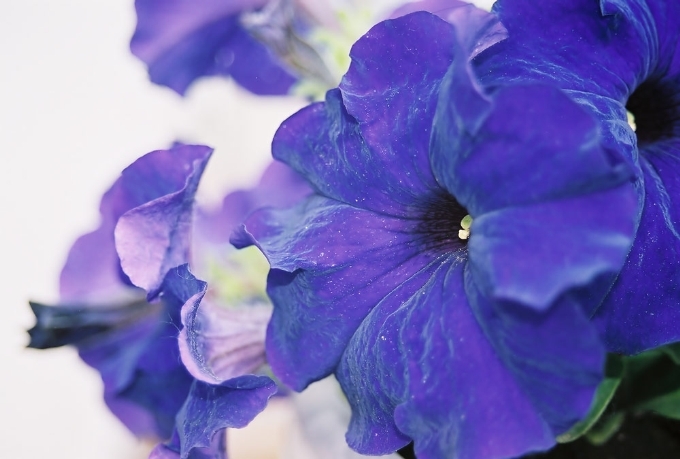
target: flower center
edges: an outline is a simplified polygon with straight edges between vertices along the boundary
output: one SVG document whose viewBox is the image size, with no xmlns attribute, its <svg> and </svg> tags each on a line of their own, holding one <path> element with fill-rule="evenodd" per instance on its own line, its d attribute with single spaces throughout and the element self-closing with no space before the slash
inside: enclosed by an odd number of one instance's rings
<svg viewBox="0 0 680 459">
<path fill-rule="evenodd" d="M 669 85 L 657 80 L 647 80 L 638 87 L 629 98 L 625 108 L 633 115 L 636 127 L 635 131 L 639 143 L 644 144 L 666 139 L 680 137 L 680 95 L 677 90 Z"/>
<path fill-rule="evenodd" d="M 217 300 L 223 307 L 239 307 L 245 304 L 251 304 L 270 303 L 266 294 L 266 281 L 269 265 L 266 259 L 254 245 L 237 251 L 231 247 L 225 247 L 225 251 L 216 251 L 207 260 L 205 272 L 201 272 L 210 287 L 209 294 Z"/>
<path fill-rule="evenodd" d="M 465 208 L 451 195 L 447 193 L 441 193 L 428 200 L 418 210 L 416 219 L 418 223 L 414 231 L 420 243 L 427 249 L 448 252 L 465 249 L 469 238 L 473 219 Z"/>
</svg>

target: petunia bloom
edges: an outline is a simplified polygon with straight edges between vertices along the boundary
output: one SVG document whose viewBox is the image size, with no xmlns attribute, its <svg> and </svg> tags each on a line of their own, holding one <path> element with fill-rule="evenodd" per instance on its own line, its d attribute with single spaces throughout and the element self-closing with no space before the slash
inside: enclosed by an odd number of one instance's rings
<svg viewBox="0 0 680 459">
<path fill-rule="evenodd" d="M 98 229 L 79 238 L 72 248 L 61 276 L 61 304 L 55 307 L 32 304 L 38 323 L 31 331 L 31 347 L 51 347 L 69 344 L 77 347 L 83 360 L 101 373 L 104 382 L 105 400 L 111 409 L 135 435 L 172 440 L 166 451 L 184 459 L 199 450 L 206 457 L 223 457 L 223 430 L 228 427 L 241 427 L 261 411 L 277 389 L 273 381 L 265 376 L 241 376 L 219 385 L 209 385 L 195 380 L 182 364 L 177 337 L 181 324 L 181 307 L 206 293 L 207 285 L 192 275 L 185 264 L 190 250 L 194 195 L 204 168 L 212 152 L 209 147 L 180 145 L 168 150 L 160 150 L 147 154 L 128 167 L 104 196 L 101 205 L 102 221 Z M 136 222 L 150 218 L 154 225 L 145 227 L 147 239 L 144 253 L 131 257 L 129 251 L 117 252 L 114 233 L 142 237 L 135 232 Z M 165 243 L 170 247 L 160 256 L 154 256 L 153 249 Z M 135 283 L 147 289 L 148 301 L 143 290 L 134 286 L 124 269 L 128 270 Z M 135 263 L 144 263 L 146 271 L 136 269 Z"/>
<path fill-rule="evenodd" d="M 297 54 L 306 57 L 308 61 L 314 61 L 314 53 L 304 47 L 297 36 L 300 26 L 295 22 L 302 20 L 290 1 L 243 0 L 136 0 L 137 26 L 130 45 L 132 53 L 147 64 L 151 81 L 166 86 L 183 95 L 191 83 L 200 77 L 214 75 L 229 76 L 245 89 L 260 95 L 287 94 L 298 77 L 285 57 L 291 53 L 290 47 L 296 47 Z M 266 27 L 279 32 L 271 36 L 255 37 L 257 30 L 266 35 Z M 309 68 L 324 68 L 309 62 L 305 62 Z"/>
<path fill-rule="evenodd" d="M 316 193 L 292 209 L 256 211 L 232 241 L 239 246 L 257 244 L 271 264 L 267 290 L 275 306 L 267 337 L 268 360 L 278 378 L 297 390 L 334 372 L 354 410 L 347 437 L 351 447 L 364 454 L 386 454 L 413 442 L 419 459 L 462 457 L 474 459 L 507 458 L 549 448 L 558 436 L 585 415 L 602 375 L 605 350 L 588 315 L 589 300 L 601 291 L 601 282 L 620 270 L 633 238 L 636 200 L 627 163 L 603 144 L 595 119 L 561 92 L 545 85 L 506 86 L 489 96 L 474 78 L 467 59 L 499 40 L 499 27 L 488 14 L 471 22 L 451 24 L 423 11 L 380 23 L 357 42 L 351 51 L 352 63 L 339 88 L 329 91 L 324 102 L 311 105 L 284 121 L 273 141 L 273 155 L 307 177 Z"/>
<path fill-rule="evenodd" d="M 335 5 L 301 0 L 136 0 L 137 25 L 130 44 L 132 53 L 146 64 L 152 82 L 166 86 L 183 96 L 191 84 L 199 78 L 209 76 L 231 77 L 240 86 L 257 95 L 283 95 L 291 92 L 311 96 L 335 86 L 347 66 L 347 53 L 351 44 L 365 30 L 378 20 L 386 17 L 384 11 L 365 11 L 353 2 L 345 1 Z M 443 16 L 455 9 L 468 12 L 475 11 L 474 7 L 457 0 L 421 0 L 407 3 L 390 14 L 395 17 L 414 11 L 430 11 Z M 470 8 L 460 8 L 463 4 Z"/>
<path fill-rule="evenodd" d="M 128 213 L 146 209 L 151 204 L 171 200 L 192 201 L 200 177 L 211 153 L 208 147 L 184 146 L 170 150 L 153 152 L 139 159 L 123 171 L 120 177 L 104 195 L 100 203 L 101 223 L 96 230 L 80 237 L 72 247 L 60 276 L 60 304 L 55 307 L 32 305 L 38 322 L 32 331 L 30 347 L 44 348 L 75 344 L 82 359 L 100 372 L 104 383 L 104 399 L 109 407 L 134 434 L 154 438 L 169 438 L 173 428 L 175 415 L 183 404 L 193 380 L 179 360 L 179 350 L 175 339 L 180 318 L 178 305 L 162 301 L 153 304 L 146 301 L 144 291 L 132 285 L 121 269 L 120 262 L 114 243 L 114 229 L 121 218 Z"/>
<path fill-rule="evenodd" d="M 677 197 L 680 192 L 680 20 L 680 3 L 661 0 L 557 0 L 538 5 L 534 2 L 522 0 L 499 0 L 493 8 L 509 31 L 509 39 L 488 50 L 475 61 L 480 76 L 487 85 L 504 85 L 510 82 L 551 84 L 563 90 L 598 119 L 604 140 L 609 148 L 619 150 L 636 171 L 639 206 L 638 227 L 634 243 L 622 271 L 610 281 L 611 291 L 599 308 L 592 313 L 609 351 L 632 354 L 680 340 L 680 297 L 677 259 L 680 252 L 680 202 Z M 628 122 L 632 112 L 635 130 Z"/>
<path fill-rule="evenodd" d="M 263 409 L 267 401 L 277 390 L 274 382 L 268 377 L 259 375 L 265 362 L 264 351 L 264 332 L 271 313 L 271 307 L 264 289 L 267 268 L 256 251 L 245 257 L 228 244 L 230 232 L 252 210 L 261 205 L 282 206 L 294 203 L 309 192 L 309 187 L 299 175 L 281 163 L 273 163 L 265 172 L 259 184 L 251 190 L 239 190 L 227 195 L 220 210 L 214 213 L 192 212 L 193 199 L 172 199 L 158 200 L 121 217 L 116 225 L 115 241 L 122 268 L 134 285 L 144 287 L 151 298 L 157 296 L 173 298 L 174 311 L 181 312 L 181 321 L 173 322 L 179 334 L 173 345 L 178 346 L 182 363 L 195 378 L 181 411 L 177 414 L 174 433 L 167 443 L 159 445 L 151 455 L 155 458 L 185 458 L 194 457 L 219 458 L 226 454 L 223 446 L 224 428 L 244 426 Z M 208 278 L 212 287 L 194 277 L 187 264 L 168 269 L 179 261 L 191 263 L 192 268 Z"/>
</svg>

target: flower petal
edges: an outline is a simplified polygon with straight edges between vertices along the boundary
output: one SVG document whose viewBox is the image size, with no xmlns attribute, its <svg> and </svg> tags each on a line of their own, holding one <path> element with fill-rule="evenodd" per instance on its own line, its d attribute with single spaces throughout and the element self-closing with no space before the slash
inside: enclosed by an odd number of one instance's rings
<svg viewBox="0 0 680 459">
<path fill-rule="evenodd" d="M 191 239 L 192 213 L 195 194 L 203 171 L 212 152 L 209 147 L 182 145 L 168 150 L 161 150 L 150 153 L 135 162 L 123 172 L 123 176 L 133 183 L 137 194 L 146 198 L 144 202 L 127 211 L 119 218 L 115 231 L 116 248 L 120 257 L 122 270 L 129 276 L 132 283 L 146 290 L 150 298 L 155 296 L 167 271 L 188 261 Z"/>
<path fill-rule="evenodd" d="M 680 184 L 678 180 L 680 168 L 680 144 L 676 141 L 665 146 L 649 147 L 644 152 L 641 162 L 644 171 L 645 201 L 639 230 L 629 256 L 610 293 L 593 318 L 601 329 L 610 352 L 634 354 L 669 343 L 680 340 L 680 331 L 677 326 L 680 320 L 680 310 L 678 293 L 675 287 L 678 281 L 677 259 L 680 254 L 680 208 L 676 197 L 680 195 Z"/>
<path fill-rule="evenodd" d="M 502 208 L 549 201 L 587 194 L 612 187 L 631 180 L 633 173 L 618 156 L 602 150 L 597 121 L 559 90 L 546 86 L 509 86 L 494 93 L 491 109 L 477 132 L 471 135 L 460 131 L 460 121 L 452 116 L 452 110 L 438 110 L 432 153 L 433 167 L 439 180 L 474 216 Z M 443 92 L 439 103 L 445 105 L 458 96 L 456 92 Z M 531 168 L 531 174 L 526 173 L 527 166 Z M 458 86 L 448 86 L 449 91 Z"/>
<path fill-rule="evenodd" d="M 391 14 L 391 18 L 396 18 L 417 11 L 428 11 L 451 23 L 455 26 L 457 37 L 464 49 L 468 53 L 470 60 L 482 51 L 507 37 L 507 32 L 496 16 L 481 9 L 470 3 L 456 0 L 421 0 L 407 3 L 398 8 Z"/>
<path fill-rule="evenodd" d="M 200 380 L 214 384 L 248 373 L 252 373 L 265 363 L 265 333 L 272 311 L 270 304 L 221 305 L 216 302 L 202 299 L 202 294 L 191 298 L 182 308 L 182 323 L 184 327 L 179 336 L 179 345 L 183 363 L 194 377 Z"/>
<path fill-rule="evenodd" d="M 234 191 L 224 197 L 221 207 L 217 212 L 211 213 L 206 212 L 199 208 L 195 220 L 195 243 L 202 245 L 227 244 L 232 231 L 240 225 L 251 212 L 261 207 L 285 208 L 293 205 L 312 192 L 306 180 L 296 172 L 286 165 L 278 161 L 272 161 L 263 174 L 257 186 L 251 189 Z"/>
<path fill-rule="evenodd" d="M 405 215 L 405 206 L 416 196 L 436 188 L 429 165 L 428 150 L 430 131 L 439 82 L 451 62 L 455 33 L 451 25 L 429 13 L 420 12 L 378 24 L 355 44 L 352 51 L 353 62 L 338 90 L 328 91 L 325 102 L 309 106 L 284 122 L 276 133 L 273 145 L 274 157 L 288 164 L 301 173 L 324 195 L 354 206 L 392 215 Z M 399 161 L 405 167 L 393 168 L 394 161 Z"/>
<path fill-rule="evenodd" d="M 470 311 L 463 288 L 463 264 L 451 257 L 445 262 L 427 267 L 420 275 L 430 278 L 413 292 L 396 290 L 373 310 L 352 339 L 339 369 L 338 376 L 352 405 L 354 414 L 348 435 L 349 443 L 361 453 L 379 454 L 391 451 L 413 439 L 418 458 L 429 459 L 453 456 L 473 459 L 513 457 L 535 450 L 546 449 L 554 443 L 554 437 L 525 393 L 493 349 Z M 383 440 L 387 437 L 375 434 L 384 430 L 381 425 L 392 426 L 394 439 L 390 444 Z"/>
<path fill-rule="evenodd" d="M 113 234 L 117 217 L 105 215 L 109 212 L 103 208 L 111 202 L 106 198 L 111 194 L 110 190 L 101 202 L 103 220 L 97 230 L 81 236 L 77 239 L 69 251 L 66 262 L 62 269 L 59 280 L 60 298 L 63 303 L 86 303 L 93 306 L 114 301 L 119 298 L 129 295 L 130 290 L 128 285 L 129 281 L 120 268 L 120 261 L 116 251 Z M 118 181 L 114 186 L 120 185 Z"/>
<path fill-rule="evenodd" d="M 205 289 L 205 283 L 195 280 L 185 265 L 169 271 L 161 288 L 162 312 L 143 322 L 139 322 L 108 335 L 99 336 L 97 340 L 79 347 L 80 357 L 101 373 L 105 388 L 105 399 L 115 413 L 119 408 L 124 412 L 125 405 L 133 404 L 143 409 L 153 416 L 157 427 L 156 435 L 161 438 L 169 438 L 175 423 L 175 417 L 187 397 L 193 379 L 181 363 L 177 341 L 177 336 L 180 325 L 180 308 L 190 298 Z"/>
<path fill-rule="evenodd" d="M 352 62 L 339 87 L 343 104 L 348 114 L 358 122 L 359 130 L 366 146 L 372 153 L 370 159 L 376 169 L 374 173 L 382 175 L 379 183 L 395 193 L 407 188 L 414 194 L 425 191 L 432 182 L 428 153 L 432 121 L 439 85 L 453 58 L 455 35 L 453 27 L 432 14 L 420 11 L 397 19 L 384 21 L 375 26 L 353 46 L 350 55 Z M 376 168 L 386 168 L 398 158 L 401 167 L 382 170 Z"/>
<path fill-rule="evenodd" d="M 180 449 L 179 459 L 193 459 L 194 457 L 210 459 L 218 459 L 224 457 L 224 442 L 215 440 L 224 436 L 224 428 L 244 428 L 251 420 L 265 408 L 268 401 L 277 391 L 277 386 L 271 379 L 265 376 L 246 375 L 226 381 L 218 386 L 195 381 L 184 405 L 178 414 L 176 422 Z M 194 455 L 197 449 L 202 455 Z"/>
<path fill-rule="evenodd" d="M 413 221 L 392 218 L 359 209 L 319 196 L 313 196 L 294 208 L 282 211 L 267 210 L 255 213 L 246 222 L 246 228 L 235 241 L 241 245 L 256 243 L 268 259 L 272 268 L 268 282 L 268 292 L 274 304 L 274 313 L 268 330 L 267 347 L 269 361 L 277 376 L 294 389 L 301 390 L 312 382 L 330 374 L 337 363 L 348 341 L 363 318 L 380 299 L 437 255 L 422 250 L 410 233 Z"/>
<path fill-rule="evenodd" d="M 527 309 L 524 305 L 505 301 L 496 301 L 485 296 L 476 283 L 474 276 L 468 268 L 465 274 L 465 291 L 475 316 L 481 328 L 503 363 L 543 420 L 547 423 L 554 437 L 564 433 L 587 414 L 599 383 L 604 379 L 605 349 L 596 328 L 584 311 L 581 293 L 575 289 L 555 300 L 550 310 L 540 311 Z"/>
<path fill-rule="evenodd" d="M 560 88 L 604 95 L 615 100 L 625 98 L 650 64 L 650 57 L 656 54 L 654 47 L 658 40 L 652 16 L 644 0 L 635 0 L 626 2 L 627 17 L 613 13 L 612 6 L 615 2 L 622 7 L 623 2 L 588 0 L 555 0 L 539 8 L 530 0 L 498 0 L 493 9 L 508 32 L 508 38 L 481 55 L 475 63 L 485 87 L 497 84 L 540 82 L 554 84 Z"/>
<path fill-rule="evenodd" d="M 167 86 L 182 95 L 193 81 L 202 76 L 215 75 L 232 76 L 240 85 L 257 94 L 286 94 L 296 79 L 283 68 L 277 58 L 262 45 L 249 35 L 240 22 L 240 13 L 262 7 L 267 0 L 243 0 L 233 1 L 211 0 L 136 0 L 137 24 L 130 46 L 133 53 L 148 65 L 150 78 L 155 83 Z"/>
<path fill-rule="evenodd" d="M 511 207 L 483 215 L 474 220 L 468 245 L 470 268 L 479 286 L 487 297 L 499 300 L 515 301 L 537 311 L 548 310 L 559 296 L 573 288 L 586 287 L 604 275 L 618 273 L 623 263 L 633 240 L 637 202 L 637 197 L 632 187 L 623 186 L 608 191 L 524 207 Z M 595 305 L 602 299 L 593 299 Z"/>
</svg>

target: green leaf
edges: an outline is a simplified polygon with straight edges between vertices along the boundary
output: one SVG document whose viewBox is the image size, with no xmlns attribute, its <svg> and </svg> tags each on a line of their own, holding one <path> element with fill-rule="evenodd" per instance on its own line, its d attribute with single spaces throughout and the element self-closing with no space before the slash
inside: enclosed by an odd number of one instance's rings
<svg viewBox="0 0 680 459">
<path fill-rule="evenodd" d="M 663 347 L 661 350 L 665 353 L 672 359 L 675 364 L 680 366 L 680 343 L 675 343 Z"/>
<path fill-rule="evenodd" d="M 639 405 L 635 407 L 641 411 L 652 411 L 659 415 L 676 420 L 680 420 L 680 389 L 678 390 L 653 399 Z"/>
<path fill-rule="evenodd" d="M 585 434 L 588 441 L 594 445 L 604 445 L 620 428 L 622 426 L 625 419 L 625 413 L 621 412 L 616 412 L 603 418 L 591 429 Z"/>
</svg>

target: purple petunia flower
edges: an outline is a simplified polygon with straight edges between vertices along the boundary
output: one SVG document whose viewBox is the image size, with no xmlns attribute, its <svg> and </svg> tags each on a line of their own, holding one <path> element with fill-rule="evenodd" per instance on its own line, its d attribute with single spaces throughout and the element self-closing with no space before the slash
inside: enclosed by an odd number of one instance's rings
<svg viewBox="0 0 680 459">
<path fill-rule="evenodd" d="M 316 68 L 320 80 L 326 78 L 323 62 L 298 36 L 305 27 L 299 13 L 290 0 L 136 0 L 137 26 L 130 45 L 133 53 L 147 64 L 150 77 L 154 83 L 164 85 L 183 95 L 191 83 L 200 77 L 214 75 L 229 76 L 245 89 L 260 95 L 287 94 L 298 78 L 296 70 L 302 67 L 311 71 Z"/>
<path fill-rule="evenodd" d="M 296 86 L 295 93 L 312 96 L 321 88 L 325 90 L 336 86 L 339 77 L 345 70 L 346 53 L 361 27 L 367 19 L 356 11 L 354 21 L 344 24 L 351 30 L 343 30 L 336 16 L 346 16 L 349 11 L 341 12 L 344 5 L 329 5 L 301 0 L 136 0 L 137 26 L 130 45 L 133 54 L 147 64 L 151 82 L 166 86 L 183 95 L 191 84 L 200 77 L 218 75 L 233 78 L 240 86 L 258 95 L 276 95 L 287 94 Z M 479 10 L 459 0 L 420 0 L 406 3 L 390 15 L 394 17 L 421 10 L 430 11 L 444 17 L 454 10 L 458 16 L 471 13 L 477 15 Z M 359 8 L 346 1 L 346 9 Z"/>
<path fill-rule="evenodd" d="M 232 241 L 239 246 L 257 244 L 271 264 L 267 290 L 275 306 L 267 337 L 268 360 L 278 378 L 296 390 L 335 372 L 354 411 L 347 436 L 350 445 L 361 453 L 386 454 L 414 441 L 418 458 L 507 458 L 551 447 L 557 437 L 585 415 L 602 375 L 605 350 L 588 315 L 588 301 L 601 294 L 601 283 L 620 270 L 633 238 L 636 200 L 627 163 L 603 144 L 599 127 L 593 117 L 558 90 L 542 85 L 507 86 L 488 95 L 473 77 L 467 60 L 501 38 L 499 26 L 490 15 L 461 15 L 474 21 L 452 25 L 429 13 L 416 13 L 378 24 L 353 46 L 351 67 L 338 89 L 327 92 L 326 100 L 303 109 L 282 124 L 273 141 L 273 155 L 304 175 L 317 192 L 293 209 L 256 211 Z"/>
<path fill-rule="evenodd" d="M 179 347 L 182 363 L 196 379 L 176 420 L 172 438 L 155 449 L 151 456 L 160 458 L 223 457 L 225 452 L 222 438 L 227 427 L 244 427 L 263 407 L 276 390 L 276 385 L 268 377 L 249 374 L 259 371 L 264 363 L 264 332 L 272 310 L 263 287 L 267 267 L 258 272 L 258 260 L 236 250 L 228 244 L 230 232 L 255 208 L 262 205 L 283 206 L 294 203 L 310 192 L 308 185 L 297 173 L 281 163 L 274 163 L 265 172 L 259 185 L 251 190 L 239 190 L 226 196 L 221 209 L 215 213 L 199 212 L 196 218 L 191 210 L 192 199 L 172 199 L 158 200 L 134 212 L 130 211 L 120 218 L 115 231 L 116 248 L 121 260 L 121 266 L 133 284 L 144 287 L 152 298 L 158 294 L 175 298 L 176 311 L 181 311 L 181 322 L 174 322 L 180 336 L 174 342 Z M 193 269 L 206 275 L 212 286 L 196 279 L 185 264 L 177 268 L 166 268 L 178 262 L 190 261 Z"/>
<path fill-rule="evenodd" d="M 206 147 L 184 146 L 170 150 L 153 152 L 141 158 L 124 170 L 120 177 L 104 195 L 100 204 L 101 224 L 96 230 L 80 237 L 71 248 L 60 278 L 60 303 L 56 308 L 32 304 L 38 322 L 32 331 L 29 347 L 46 348 L 70 344 L 77 347 L 82 359 L 101 373 L 104 384 L 104 397 L 109 407 L 135 435 L 156 438 L 168 438 L 172 432 L 175 416 L 185 400 L 193 379 L 179 361 L 179 351 L 175 340 L 180 320 L 177 301 L 146 302 L 143 291 L 133 286 L 121 269 L 114 243 L 114 230 L 119 220 L 130 213 L 142 211 L 155 203 L 171 200 L 192 201 L 200 177 L 212 151 Z"/>
<path fill-rule="evenodd" d="M 144 156 L 127 168 L 103 197 L 101 205 L 102 222 L 97 230 L 78 239 L 70 251 L 60 282 L 62 303 L 55 308 L 32 303 L 38 324 L 31 331 L 31 347 L 47 348 L 68 344 L 77 346 L 82 359 L 101 373 L 105 388 L 105 400 L 112 411 L 137 435 L 172 440 L 164 451 L 184 459 L 198 451 L 206 457 L 221 457 L 224 453 L 222 434 L 225 427 L 241 427 L 263 409 L 267 401 L 276 391 L 276 386 L 267 376 L 239 376 L 219 385 L 208 385 L 194 379 L 181 362 L 177 337 L 181 324 L 181 307 L 206 293 L 207 285 L 192 275 L 184 264 L 189 257 L 194 197 L 202 173 L 212 151 L 209 147 L 180 145 L 169 150 L 155 151 Z M 135 244 L 127 237 L 144 239 L 143 251 L 132 254 L 126 243 Z M 147 290 L 150 303 L 144 297 L 144 291 L 133 286 L 133 282 Z M 139 232 L 138 222 L 152 222 Z M 119 253 L 114 243 L 114 233 L 118 235 Z M 160 246 L 164 248 L 160 257 L 154 251 Z"/>
<path fill-rule="evenodd" d="M 559 0 L 540 5 L 522 0 L 499 0 L 494 9 L 510 33 L 507 40 L 478 58 L 479 73 L 488 85 L 516 82 L 544 82 L 561 88 L 598 119 L 607 147 L 624 152 L 640 179 L 637 185 L 640 215 L 636 238 L 623 269 L 612 282 L 611 292 L 593 315 L 610 352 L 631 354 L 680 340 L 680 301 L 677 259 L 680 252 L 680 204 L 676 197 L 680 192 L 680 48 L 680 3 L 661 0 Z M 635 131 L 628 124 L 627 110 L 634 115 Z"/>
</svg>

